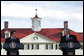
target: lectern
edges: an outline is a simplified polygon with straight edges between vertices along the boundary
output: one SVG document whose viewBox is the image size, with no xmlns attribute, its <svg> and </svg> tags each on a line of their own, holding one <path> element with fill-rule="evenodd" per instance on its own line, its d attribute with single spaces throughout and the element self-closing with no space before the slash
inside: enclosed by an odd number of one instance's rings
<svg viewBox="0 0 84 56">
<path fill-rule="evenodd" d="M 4 43 L 3 48 L 11 53 L 8 55 L 17 55 L 17 50 L 22 49 L 24 49 L 24 45 L 22 43 L 18 43 L 13 42 L 9 43 Z"/>
<path fill-rule="evenodd" d="M 73 51 L 74 49 L 78 49 L 82 46 L 78 43 L 69 42 L 67 43 L 61 43 L 60 46 L 61 49 L 65 49 L 67 51 L 67 55 L 73 55 Z"/>
</svg>

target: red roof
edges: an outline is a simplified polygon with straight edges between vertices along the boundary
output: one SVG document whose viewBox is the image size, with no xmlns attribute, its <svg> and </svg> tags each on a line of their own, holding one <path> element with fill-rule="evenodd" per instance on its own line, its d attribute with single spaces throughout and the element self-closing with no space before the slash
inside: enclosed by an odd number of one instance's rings
<svg viewBox="0 0 84 56">
<path fill-rule="evenodd" d="M 35 18 L 39 18 L 38 15 L 35 15 L 34 19 Z"/>
<path fill-rule="evenodd" d="M 62 35 L 62 31 L 65 29 L 61 28 L 46 28 L 42 29 L 41 30 L 41 31 L 35 33 L 37 33 L 46 37 L 57 42 L 61 42 L 60 41 Z M 10 31 L 15 30 L 17 35 L 16 36 L 20 39 L 33 33 L 34 33 L 34 30 L 33 32 L 31 28 L 9 28 L 8 31 Z M 78 41 L 83 42 L 83 35 L 82 35 L 71 30 L 71 34 L 76 35 L 76 36 L 78 40 Z M 5 37 L 4 30 L 5 29 L 1 30 L 1 42 L 4 42 L 5 41 Z"/>
<path fill-rule="evenodd" d="M 83 42 L 83 35 L 82 35 L 79 33 L 77 33 L 73 31 L 71 31 L 72 36 L 73 35 L 77 35 L 76 36 L 78 40 L 78 41 Z"/>
<path fill-rule="evenodd" d="M 82 35 L 84 34 L 81 32 L 76 32 L 78 33 Z"/>
</svg>

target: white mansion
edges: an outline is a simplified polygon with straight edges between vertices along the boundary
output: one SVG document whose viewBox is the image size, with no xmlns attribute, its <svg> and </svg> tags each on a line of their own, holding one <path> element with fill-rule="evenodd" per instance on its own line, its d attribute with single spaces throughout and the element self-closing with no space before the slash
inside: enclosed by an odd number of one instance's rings
<svg viewBox="0 0 84 56">
<path fill-rule="evenodd" d="M 8 24 L 7 20 L 4 24 L 4 29 L 1 30 L 1 43 L 3 46 L 3 42 L 4 44 L 6 38 L 9 37 L 10 37 L 10 31 L 15 30 L 17 35 L 17 38 L 19 38 L 21 43 L 25 44 L 24 45 L 24 49 L 23 50 L 19 50 L 21 56 L 22 55 L 62 55 L 62 51 L 59 49 L 59 45 L 61 37 L 62 36 L 64 36 L 64 29 L 65 28 L 69 27 L 68 26 L 68 22 L 66 21 L 64 21 L 64 27 L 64 28 L 49 28 L 41 28 L 41 18 L 39 18 L 37 14 L 36 14 L 34 18 L 31 18 L 32 22 L 32 28 L 8 28 Z M 81 44 L 81 48 L 76 50 L 76 55 L 83 55 L 83 33 L 78 33 L 72 30 L 71 29 L 71 34 L 72 34 L 76 35 L 78 40 Z M 2 47 L 1 51 L 1 55 L 6 55 L 6 52 Z"/>
</svg>

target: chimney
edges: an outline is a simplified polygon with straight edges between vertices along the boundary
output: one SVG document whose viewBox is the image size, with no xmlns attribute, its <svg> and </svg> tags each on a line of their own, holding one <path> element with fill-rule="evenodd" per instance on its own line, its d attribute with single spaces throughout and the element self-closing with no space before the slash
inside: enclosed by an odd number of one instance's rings
<svg viewBox="0 0 84 56">
<path fill-rule="evenodd" d="M 68 33 L 69 29 L 68 31 L 68 21 L 64 21 L 64 31 L 62 31 L 62 36 L 63 36 L 67 35 L 65 34 Z"/>
<path fill-rule="evenodd" d="M 68 29 L 68 21 L 64 21 L 64 29 Z"/>
<path fill-rule="evenodd" d="M 4 24 L 4 30 L 7 31 L 8 31 L 8 21 L 5 21 Z"/>
</svg>

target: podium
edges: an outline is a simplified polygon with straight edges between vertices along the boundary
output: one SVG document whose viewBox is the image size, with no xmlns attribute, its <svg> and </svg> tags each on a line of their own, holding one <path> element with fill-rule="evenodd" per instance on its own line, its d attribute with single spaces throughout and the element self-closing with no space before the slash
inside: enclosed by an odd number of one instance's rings
<svg viewBox="0 0 84 56">
<path fill-rule="evenodd" d="M 24 49 L 24 45 L 22 43 L 18 43 L 12 42 L 10 43 L 4 43 L 3 48 L 10 52 L 9 56 L 10 55 L 17 55 L 17 51 L 20 49 Z"/>
<path fill-rule="evenodd" d="M 66 43 L 61 43 L 60 45 L 60 49 L 62 49 L 66 50 L 68 56 L 69 55 L 73 55 L 74 53 L 72 52 L 76 49 L 79 49 L 81 47 L 80 43 L 77 43 L 70 42 Z"/>
</svg>

